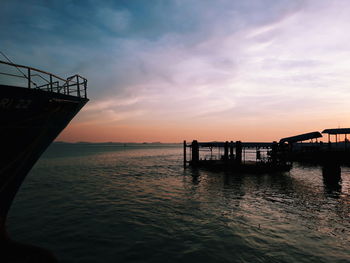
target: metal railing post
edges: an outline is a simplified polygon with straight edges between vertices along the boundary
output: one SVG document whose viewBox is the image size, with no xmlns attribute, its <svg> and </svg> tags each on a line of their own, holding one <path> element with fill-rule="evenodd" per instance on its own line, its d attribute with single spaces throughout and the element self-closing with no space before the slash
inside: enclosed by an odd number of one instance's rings
<svg viewBox="0 0 350 263">
<path fill-rule="evenodd" d="M 52 74 L 50 74 L 50 91 L 53 92 L 53 85 L 52 80 L 53 82 L 52 78 Z"/>
<path fill-rule="evenodd" d="M 31 72 L 29 67 L 28 69 L 28 77 L 27 75 L 28 81 L 28 88 L 31 88 Z"/>
<path fill-rule="evenodd" d="M 87 81 L 85 78 L 84 83 L 84 88 L 85 98 L 87 98 Z"/>
<path fill-rule="evenodd" d="M 78 75 L 76 75 L 77 85 L 77 93 L 78 97 L 82 97 L 80 95 L 80 90 L 79 79 Z"/>
</svg>

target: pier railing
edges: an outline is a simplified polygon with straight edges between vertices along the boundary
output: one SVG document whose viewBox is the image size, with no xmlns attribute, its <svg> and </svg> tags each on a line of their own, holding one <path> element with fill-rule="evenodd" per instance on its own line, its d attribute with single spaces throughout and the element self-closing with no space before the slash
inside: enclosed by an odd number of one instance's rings
<svg viewBox="0 0 350 263">
<path fill-rule="evenodd" d="M 282 164 L 286 164 L 286 148 L 282 146 L 279 146 L 277 142 L 243 142 L 239 141 L 233 142 L 234 141 L 216 142 L 199 142 L 195 140 L 191 142 L 193 143 L 187 144 L 185 140 L 183 145 L 184 155 L 184 168 L 188 164 L 195 166 L 201 163 L 211 164 L 216 164 L 216 161 L 221 161 L 227 164 L 229 163 L 239 165 L 244 164 L 247 162 L 254 162 L 257 164 L 267 164 L 269 163 L 273 165 Z M 190 151 L 190 159 L 187 161 L 187 147 Z"/>
<path fill-rule="evenodd" d="M 82 98 L 87 98 L 87 79 L 77 74 L 72 76 L 65 79 L 51 73 L 45 71 L 30 67 L 16 64 L 0 60 L 0 84 L 14 86 L 26 87 L 32 89 L 37 89 L 74 96 Z"/>
</svg>

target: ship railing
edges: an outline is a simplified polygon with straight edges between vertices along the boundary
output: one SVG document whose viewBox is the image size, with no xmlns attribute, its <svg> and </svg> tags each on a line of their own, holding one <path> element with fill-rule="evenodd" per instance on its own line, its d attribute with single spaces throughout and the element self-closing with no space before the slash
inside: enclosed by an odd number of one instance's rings
<svg viewBox="0 0 350 263">
<path fill-rule="evenodd" d="M 67 78 L 67 79 L 62 78 L 54 74 L 45 71 L 30 67 L 16 64 L 0 60 L 0 84 L 17 86 L 26 87 L 32 89 L 37 89 L 44 90 L 50 92 L 59 93 L 67 95 L 75 96 L 83 98 L 87 98 L 87 79 L 77 74 Z"/>
</svg>

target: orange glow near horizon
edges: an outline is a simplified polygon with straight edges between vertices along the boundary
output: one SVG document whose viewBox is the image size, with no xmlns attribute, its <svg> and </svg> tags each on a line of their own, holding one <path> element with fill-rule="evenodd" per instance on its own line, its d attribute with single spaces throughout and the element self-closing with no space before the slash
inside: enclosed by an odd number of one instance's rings
<svg viewBox="0 0 350 263">
<path fill-rule="evenodd" d="M 198 121 L 178 123 L 171 123 L 161 122 L 152 124 L 141 124 L 137 125 L 133 124 L 118 125 L 106 124 L 103 125 L 91 123 L 71 123 L 55 141 L 77 142 L 81 141 L 90 142 L 147 142 L 178 143 L 184 140 L 191 141 L 194 139 L 201 141 L 224 141 L 228 140 L 255 141 L 265 142 L 272 141 L 277 141 L 281 138 L 314 131 L 321 131 L 327 128 L 340 128 L 339 124 L 334 120 L 332 120 L 332 115 L 324 118 L 316 118 L 314 119 L 306 117 L 297 119 L 267 120 L 263 118 L 259 121 L 249 123 L 243 121 L 235 123 L 234 118 L 232 120 L 211 122 L 202 120 Z M 323 135 L 319 140 L 324 142 L 328 141 L 327 135 Z M 341 126 L 342 127 L 350 127 L 350 121 Z"/>
</svg>

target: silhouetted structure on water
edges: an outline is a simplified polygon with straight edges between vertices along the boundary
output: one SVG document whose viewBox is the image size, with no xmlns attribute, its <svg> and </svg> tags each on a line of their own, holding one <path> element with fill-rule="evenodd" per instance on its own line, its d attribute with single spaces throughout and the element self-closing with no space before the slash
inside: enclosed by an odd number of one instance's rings
<svg viewBox="0 0 350 263">
<path fill-rule="evenodd" d="M 40 248 L 15 242 L 8 237 L 5 226 L 7 215 L 13 200 L 24 179 L 32 167 L 46 149 L 88 101 L 86 92 L 87 80 L 81 76 L 77 75 L 64 79 L 51 73 L 25 66 L 17 65 L 10 62 L 0 61 L 0 115 L 1 123 L 0 136 L 3 140 L 1 145 L 2 157 L 0 163 L 0 262 L 56 262 L 50 252 Z"/>
<path fill-rule="evenodd" d="M 340 165 L 350 165 L 350 146 L 346 135 L 350 134 L 350 128 L 340 128 L 338 129 L 326 129 L 322 133 L 328 134 L 328 143 L 319 142 L 318 139 L 322 137 L 321 133 L 317 131 L 283 138 L 278 142 L 243 142 L 239 141 L 213 142 L 199 142 L 195 140 L 188 145 L 184 140 L 184 168 L 188 165 L 192 167 L 202 167 L 219 170 L 229 170 L 235 172 L 250 172 L 259 173 L 283 171 L 290 171 L 293 162 L 297 162 L 321 165 L 322 167 L 324 178 L 328 183 L 333 182 L 339 182 L 340 178 Z M 190 149 L 190 159 L 187 161 L 187 149 Z M 336 137 L 335 142 L 330 141 L 332 135 Z M 341 135 L 344 135 L 344 142 L 339 139 Z"/>
<path fill-rule="evenodd" d="M 199 142 L 195 140 L 191 144 L 187 144 L 184 140 L 184 166 L 189 165 L 193 167 L 205 167 L 211 169 L 227 169 L 233 171 L 260 173 L 258 172 L 288 171 L 291 167 L 290 163 L 286 158 L 286 154 L 285 149 L 276 142 L 269 143 L 259 142 L 243 142 L 239 141 L 233 142 Z M 190 149 L 191 156 L 190 160 L 187 160 L 187 148 Z M 207 153 L 201 156 L 200 157 L 200 152 Z"/>
</svg>

